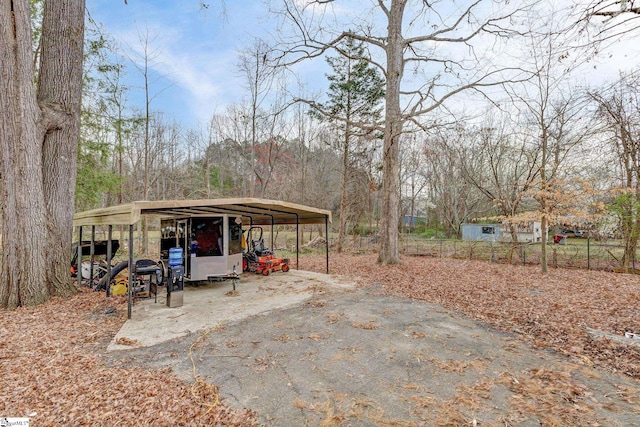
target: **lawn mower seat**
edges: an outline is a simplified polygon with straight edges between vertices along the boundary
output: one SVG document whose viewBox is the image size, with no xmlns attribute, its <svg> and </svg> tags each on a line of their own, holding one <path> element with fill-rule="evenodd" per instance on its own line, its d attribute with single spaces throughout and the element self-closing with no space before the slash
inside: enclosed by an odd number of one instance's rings
<svg viewBox="0 0 640 427">
<path fill-rule="evenodd" d="M 263 255 L 264 253 L 268 252 L 265 246 L 264 247 L 264 243 L 263 239 L 258 239 L 260 240 L 253 240 L 252 243 L 253 248 L 255 253 L 259 256 Z"/>
</svg>

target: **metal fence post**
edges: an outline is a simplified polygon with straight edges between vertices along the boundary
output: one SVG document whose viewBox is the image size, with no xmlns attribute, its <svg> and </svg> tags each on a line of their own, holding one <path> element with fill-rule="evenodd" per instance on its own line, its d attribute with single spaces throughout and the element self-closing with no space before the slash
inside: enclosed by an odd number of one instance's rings
<svg viewBox="0 0 640 427">
<path fill-rule="evenodd" d="M 81 289 L 82 285 L 82 273 L 81 269 L 82 255 L 82 224 L 78 228 L 78 237 L 77 258 L 76 267 L 77 281 L 78 289 Z"/>
<path fill-rule="evenodd" d="M 590 270 L 590 239 L 588 236 L 587 241 L 587 269 Z"/>
<path fill-rule="evenodd" d="M 494 249 L 493 240 L 492 238 L 490 242 L 491 250 L 491 261 L 492 263 L 495 262 L 495 254 Z"/>
</svg>

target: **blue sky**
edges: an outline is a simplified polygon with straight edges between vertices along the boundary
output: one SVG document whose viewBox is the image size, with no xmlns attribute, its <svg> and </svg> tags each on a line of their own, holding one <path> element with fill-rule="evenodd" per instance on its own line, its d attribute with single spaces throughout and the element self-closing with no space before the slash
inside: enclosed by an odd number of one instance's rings
<svg viewBox="0 0 640 427">
<path fill-rule="evenodd" d="M 251 44 L 255 36 L 265 36 L 272 26 L 267 20 L 267 6 L 258 0 L 229 0 L 225 2 L 224 17 L 218 0 L 211 0 L 209 9 L 202 9 L 198 0 L 128 0 L 128 5 L 122 0 L 88 0 L 87 6 L 92 17 L 103 25 L 108 33 L 129 52 L 130 59 L 139 62 L 142 58 L 142 45 L 140 39 L 145 37 L 148 28 L 152 74 L 151 94 L 156 96 L 152 102 L 152 109 L 165 112 L 167 116 L 189 125 L 204 123 L 215 113 L 221 113 L 227 105 L 240 101 L 244 93 L 243 82 L 237 71 L 238 51 Z M 133 68 L 129 68 L 129 83 L 132 87 L 131 101 L 141 103 L 143 77 Z M 316 78 L 325 79 L 321 72 Z"/>
<path fill-rule="evenodd" d="M 141 61 L 142 44 L 140 40 L 148 31 L 152 61 L 151 90 L 153 111 L 163 111 L 168 119 L 174 119 L 189 127 L 204 124 L 214 113 L 222 113 L 228 105 L 241 101 L 246 92 L 236 67 L 239 50 L 250 45 L 256 36 L 268 37 L 269 32 L 275 32 L 273 17 L 269 15 L 267 1 L 257 0 L 226 0 L 224 17 L 220 0 L 209 0 L 209 9 L 201 9 L 199 0 L 128 0 L 128 5 L 122 0 L 88 0 L 87 6 L 91 14 L 129 53 L 130 58 L 135 61 Z M 617 43 L 611 51 L 587 65 L 581 74 L 587 83 L 615 79 L 620 68 L 637 66 L 640 55 L 640 34 L 633 39 Z M 327 85 L 325 75 L 328 69 L 323 60 L 297 65 L 297 70 L 307 84 L 317 92 L 325 92 Z M 130 68 L 128 85 L 132 86 L 131 102 L 142 108 L 142 77 L 134 68 Z M 342 8 L 335 11 L 340 17 L 351 16 L 353 20 L 370 19 L 364 11 L 369 10 L 371 2 L 363 1 L 367 7 L 356 14 L 344 7 L 355 5 L 354 1 L 345 0 L 334 3 Z"/>
</svg>

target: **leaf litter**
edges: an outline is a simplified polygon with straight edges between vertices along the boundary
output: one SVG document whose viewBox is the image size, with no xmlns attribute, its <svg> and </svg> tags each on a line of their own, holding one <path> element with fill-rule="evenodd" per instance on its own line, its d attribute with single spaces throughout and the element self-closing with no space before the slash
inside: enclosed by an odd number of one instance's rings
<svg viewBox="0 0 640 427">
<path fill-rule="evenodd" d="M 69 299 L 54 298 L 49 302 L 37 307 L 22 307 L 12 311 L 0 310 L 0 376 L 2 383 L 3 396 L 0 400 L 0 415 L 10 417 L 28 417 L 33 426 L 110 426 L 114 425 L 239 426 L 257 426 L 257 414 L 248 409 L 234 410 L 219 398 L 216 386 L 199 381 L 192 385 L 172 375 L 170 368 L 149 370 L 126 364 L 108 365 L 101 354 L 126 319 L 127 306 L 124 298 L 106 298 L 102 293 L 82 292 Z"/>
<path fill-rule="evenodd" d="M 192 384 L 179 379 L 168 368 L 151 370 L 125 364 L 107 365 L 101 354 L 126 319 L 126 299 L 106 298 L 102 294 L 83 292 L 68 300 L 57 298 L 39 307 L 25 307 L 12 311 L 0 311 L 0 374 L 4 395 L 0 402 L 0 415 L 14 417 L 30 417 L 36 425 L 50 426 L 65 425 L 108 426 L 118 419 L 119 425 L 222 425 L 249 426 L 258 425 L 258 415 L 249 409 L 232 409 L 219 396 L 217 387 L 198 379 Z M 377 265 L 374 255 L 339 255 L 331 256 L 331 271 L 353 277 L 361 287 L 370 287 L 373 292 L 406 297 L 438 304 L 506 332 L 535 347 L 554 349 L 579 365 L 599 367 L 640 379 L 640 348 L 588 335 L 587 327 L 622 337 L 627 332 L 640 334 L 640 276 L 581 270 L 554 270 L 543 276 L 537 267 L 500 265 L 483 262 L 405 256 L 402 265 Z M 502 375 L 494 382 L 481 383 L 475 390 L 459 390 L 454 401 L 447 402 L 448 413 L 441 409 L 437 418 L 445 424 L 476 421 L 469 412 L 491 387 L 502 386 L 516 393 L 510 405 L 523 415 L 528 412 L 547 413 L 545 422 L 551 425 L 586 421 L 577 414 L 593 415 L 584 409 L 589 396 L 582 386 L 561 371 L 541 369 Z M 300 269 L 324 272 L 325 256 L 303 256 Z M 640 406 L 639 388 L 620 387 L 617 397 Z M 345 417 L 333 405 L 326 407 L 324 425 L 339 425 Z M 432 407 L 432 398 L 413 396 L 416 406 Z M 575 412 L 558 411 L 559 401 L 573 405 Z M 521 419 L 513 415 L 503 420 L 505 425 L 517 424 Z M 373 323 L 352 325 L 366 330 Z M 379 417 L 380 424 L 397 424 Z M 332 324 L 339 320 L 337 316 L 327 318 Z M 306 402 L 298 401 L 297 406 L 303 408 Z"/>
</svg>

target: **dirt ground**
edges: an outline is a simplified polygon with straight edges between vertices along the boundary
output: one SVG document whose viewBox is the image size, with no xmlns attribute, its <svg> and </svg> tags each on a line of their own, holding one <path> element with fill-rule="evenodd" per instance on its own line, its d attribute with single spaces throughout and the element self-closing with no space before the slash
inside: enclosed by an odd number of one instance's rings
<svg viewBox="0 0 640 427">
<path fill-rule="evenodd" d="M 435 425 L 468 426 L 514 426 L 565 425 L 640 426 L 640 383 L 631 377 L 597 368 L 544 349 L 534 349 L 517 337 L 497 330 L 439 305 L 382 292 L 375 284 L 367 287 L 335 287 L 330 283 L 320 284 L 314 279 L 312 292 L 305 298 L 275 309 L 268 308 L 242 316 L 225 316 L 203 328 L 148 347 L 135 347 L 106 353 L 107 364 L 123 364 L 167 371 L 188 382 L 205 381 L 219 387 L 220 395 L 233 408 L 249 408 L 258 412 L 260 423 L 270 426 L 336 425 L 353 426 L 430 426 Z M 273 292 L 286 290 L 289 284 L 257 276 L 258 287 Z"/>
</svg>

